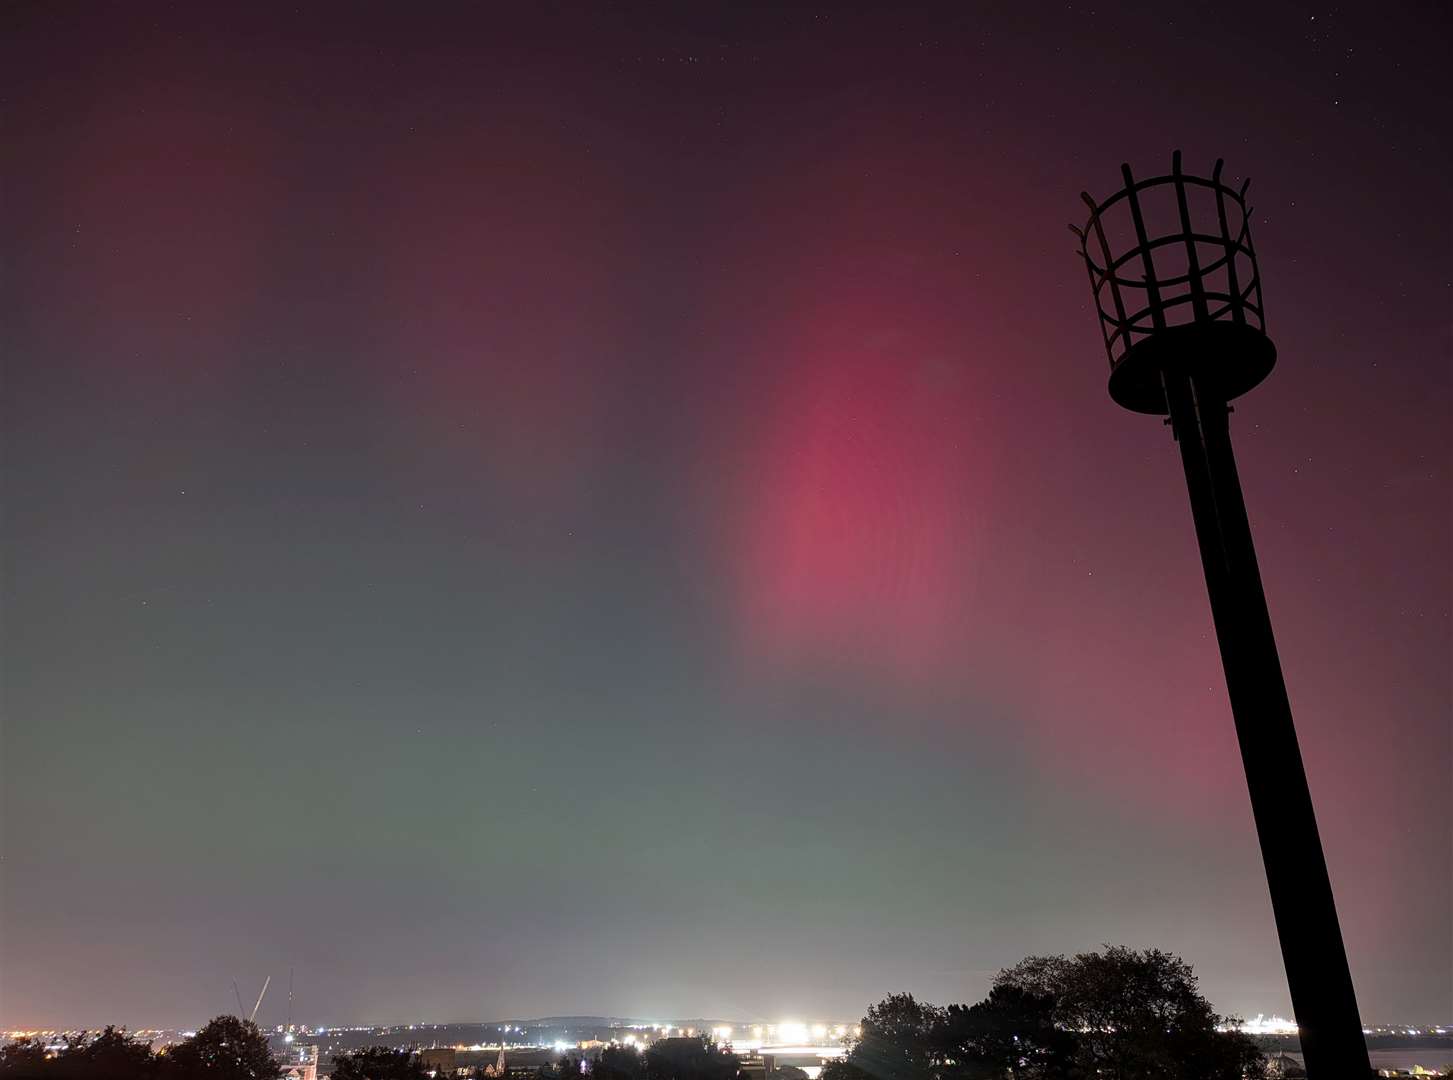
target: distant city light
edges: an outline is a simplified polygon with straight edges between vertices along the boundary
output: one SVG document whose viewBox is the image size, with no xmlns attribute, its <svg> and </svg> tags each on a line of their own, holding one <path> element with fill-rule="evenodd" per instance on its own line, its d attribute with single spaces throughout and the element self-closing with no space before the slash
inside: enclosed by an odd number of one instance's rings
<svg viewBox="0 0 1453 1080">
<path fill-rule="evenodd" d="M 783 1021 L 776 1024 L 776 1035 L 779 1042 L 786 1043 L 805 1043 L 808 1037 L 808 1028 L 806 1024 L 793 1021 Z"/>
<path fill-rule="evenodd" d="M 1255 1016 L 1236 1025 L 1231 1025 L 1248 1034 L 1255 1035 L 1294 1035 L 1298 1033 L 1298 1028 L 1295 1022 L 1275 1015 L 1268 1017 L 1260 1013 Z"/>
</svg>

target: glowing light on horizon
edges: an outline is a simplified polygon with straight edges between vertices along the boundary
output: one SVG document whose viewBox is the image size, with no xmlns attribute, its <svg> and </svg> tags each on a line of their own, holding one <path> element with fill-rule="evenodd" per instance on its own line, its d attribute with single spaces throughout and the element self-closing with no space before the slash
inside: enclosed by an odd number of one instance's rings
<svg viewBox="0 0 1453 1080">
<path fill-rule="evenodd" d="M 1258 1013 L 1256 1016 L 1234 1025 L 1223 1025 L 1223 1029 L 1233 1028 L 1252 1035 L 1295 1035 L 1299 1030 L 1295 1022 L 1276 1015 L 1268 1016 Z"/>
<path fill-rule="evenodd" d="M 808 1038 L 808 1028 L 806 1024 L 793 1021 L 784 1021 L 776 1024 L 776 1034 L 779 1041 L 783 1043 L 793 1043 L 798 1044 L 805 1043 Z"/>
</svg>

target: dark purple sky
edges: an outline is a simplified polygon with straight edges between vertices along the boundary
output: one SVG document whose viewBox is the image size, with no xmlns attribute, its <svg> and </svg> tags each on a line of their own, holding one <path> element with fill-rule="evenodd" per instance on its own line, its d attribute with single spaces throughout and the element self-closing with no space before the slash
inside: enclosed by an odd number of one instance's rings
<svg viewBox="0 0 1453 1080">
<path fill-rule="evenodd" d="M 1189 167 L 1253 176 L 1254 229 L 1279 367 L 1232 418 L 1247 497 L 1365 1020 L 1453 1018 L 1450 778 L 1450 216 L 1446 10 L 1438 5 L 1086 3 L 918 8 L 579 5 L 10 5 L 3 36 L 4 686 L 0 1024 L 194 1024 L 231 1007 L 231 984 L 297 969 L 297 1016 L 314 1022 L 473 1019 L 545 1013 L 852 1018 L 889 991 L 973 1001 L 1003 964 L 1112 941 L 1181 952 L 1223 1011 L 1290 1011 L 1177 457 L 1166 428 L 1116 408 L 1069 221 L 1083 220 L 1079 190 L 1112 191 L 1123 159 L 1148 175 L 1181 147 Z"/>
</svg>

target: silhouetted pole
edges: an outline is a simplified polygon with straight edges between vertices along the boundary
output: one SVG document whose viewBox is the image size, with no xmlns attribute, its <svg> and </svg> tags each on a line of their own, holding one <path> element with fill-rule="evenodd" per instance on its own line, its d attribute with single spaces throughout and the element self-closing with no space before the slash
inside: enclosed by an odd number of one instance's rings
<svg viewBox="0 0 1453 1080">
<path fill-rule="evenodd" d="M 1245 193 L 1222 185 L 1220 160 L 1209 179 L 1184 175 L 1177 150 L 1171 175 L 1136 182 L 1128 166 L 1121 166 L 1125 188 L 1100 204 L 1085 193 L 1092 217 L 1079 235 L 1111 367 L 1110 396 L 1131 411 L 1167 415 L 1181 454 L 1204 572 L 1301 1044 L 1310 1080 L 1369 1076 L 1371 1071 L 1356 1000 L 1233 454 L 1228 423 L 1229 401 L 1262 382 L 1275 363 L 1276 351 L 1267 335 Z"/>
</svg>

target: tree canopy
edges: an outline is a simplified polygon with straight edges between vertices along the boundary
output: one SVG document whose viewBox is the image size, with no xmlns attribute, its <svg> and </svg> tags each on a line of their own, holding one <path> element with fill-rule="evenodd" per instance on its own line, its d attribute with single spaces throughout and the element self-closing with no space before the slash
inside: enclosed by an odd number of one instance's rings
<svg viewBox="0 0 1453 1080">
<path fill-rule="evenodd" d="M 421 1061 L 419 1055 L 411 1051 L 375 1046 L 361 1049 L 333 1057 L 333 1080 L 428 1080 L 431 1074 Z"/>
<path fill-rule="evenodd" d="M 59 1047 L 49 1047 L 38 1039 L 19 1039 L 0 1048 L 0 1080 L 277 1080 L 281 1073 L 268 1048 L 267 1040 L 253 1024 L 230 1015 L 216 1018 L 190 1038 L 160 1053 L 120 1028 L 109 1027 L 94 1035 L 85 1032 L 65 1038 Z"/>
<path fill-rule="evenodd" d="M 149 1044 L 130 1035 L 123 1029 L 109 1026 L 98 1034 L 84 1033 L 67 1037 L 53 1057 L 43 1041 L 32 1038 L 16 1040 L 0 1048 L 0 1077 L 8 1080 L 150 1080 L 162 1076 L 162 1063 Z"/>
<path fill-rule="evenodd" d="M 591 1071 L 592 1080 L 643 1080 L 645 1069 L 644 1056 L 634 1046 L 610 1045 L 603 1048 Z"/>
<path fill-rule="evenodd" d="M 648 1048 L 644 1055 L 644 1080 L 736 1080 L 738 1069 L 738 1057 L 703 1037 L 676 1037 L 659 1039 Z"/>
<path fill-rule="evenodd" d="M 168 1062 L 168 1075 L 183 1080 L 277 1080 L 281 1075 L 281 1070 L 271 1054 L 267 1040 L 254 1023 L 228 1014 L 212 1020 L 194 1035 L 170 1050 L 165 1056 Z"/>
<path fill-rule="evenodd" d="M 1192 967 L 1180 958 L 1156 949 L 1140 951 L 1109 945 L 1102 951 L 1072 957 L 1032 957 L 1000 973 L 994 986 L 1038 994 L 1050 1001 L 1053 1021 L 1061 1029 L 1076 1033 L 1074 1061 L 1082 1069 L 1119 1078 L 1175 1078 L 1179 1080 L 1218 1080 L 1238 1077 L 1263 1059 L 1252 1040 L 1238 1032 L 1216 1030 L 1223 1020 L 1200 992 Z"/>
<path fill-rule="evenodd" d="M 907 994 L 893 994 L 870 1009 L 862 1022 L 862 1033 L 844 1060 L 826 1067 L 821 1080 L 975 1080 L 1006 1077 L 1063 1080 L 1079 1077 L 1111 1077 L 1115 1080 L 1240 1080 L 1263 1061 L 1254 1043 L 1240 1032 L 1217 1030 L 1222 1021 L 1199 991 L 1193 971 L 1183 960 L 1158 950 L 1137 951 L 1108 945 L 1103 951 L 1067 957 L 1031 957 L 999 974 L 987 999 L 976 1004 L 939 1007 L 922 1003 Z"/>
</svg>

